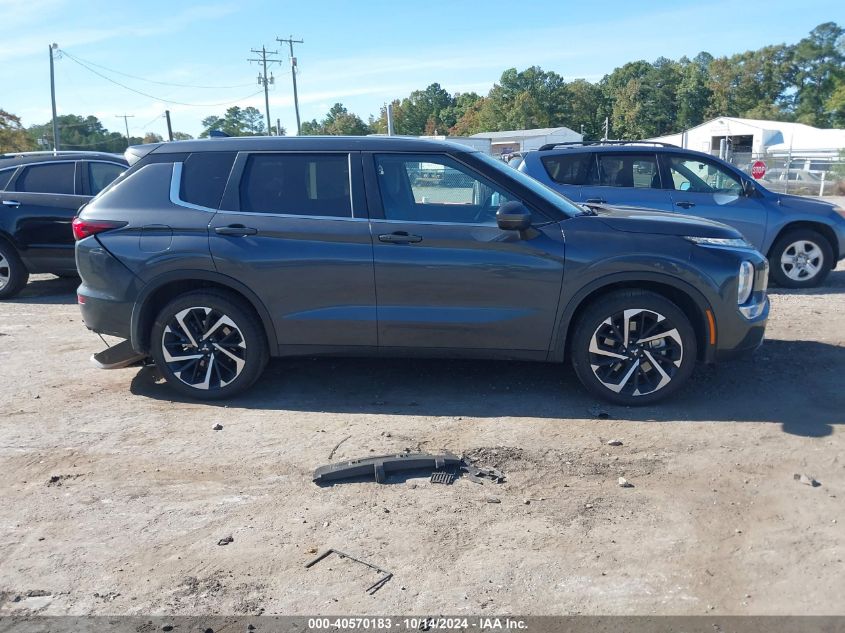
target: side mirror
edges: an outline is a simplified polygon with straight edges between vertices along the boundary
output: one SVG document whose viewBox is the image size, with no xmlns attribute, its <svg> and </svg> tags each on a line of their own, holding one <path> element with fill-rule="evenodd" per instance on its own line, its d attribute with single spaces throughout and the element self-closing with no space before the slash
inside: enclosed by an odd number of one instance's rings
<svg viewBox="0 0 845 633">
<path fill-rule="evenodd" d="M 757 190 L 755 185 L 751 181 L 747 180 L 742 180 L 742 189 L 744 197 L 753 197 L 757 195 Z"/>
<path fill-rule="evenodd" d="M 501 205 L 497 211 L 496 218 L 498 227 L 502 230 L 513 230 L 522 232 L 530 228 L 531 224 L 531 213 L 521 203 L 514 201 L 510 201 Z"/>
</svg>

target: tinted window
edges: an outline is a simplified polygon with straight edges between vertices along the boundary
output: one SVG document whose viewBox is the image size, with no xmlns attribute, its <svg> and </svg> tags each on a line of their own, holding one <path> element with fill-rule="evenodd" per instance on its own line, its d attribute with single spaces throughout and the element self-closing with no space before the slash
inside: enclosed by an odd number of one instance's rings
<svg viewBox="0 0 845 633">
<path fill-rule="evenodd" d="M 660 188 L 661 184 L 656 162 L 656 157 L 652 154 L 598 154 L 598 179 L 593 174 L 594 185 L 604 186 L 646 188 Z"/>
<path fill-rule="evenodd" d="M 0 172 L 0 190 L 4 190 L 8 184 L 11 178 L 15 172 L 15 168 L 5 170 Z"/>
<path fill-rule="evenodd" d="M 500 205 L 512 199 L 504 192 L 453 159 L 442 155 L 421 155 L 386 154 L 376 156 L 376 166 L 385 219 L 425 222 L 483 223 L 496 224 L 495 214 Z"/>
<path fill-rule="evenodd" d="M 581 185 L 585 183 L 591 163 L 595 160 L 592 154 L 588 153 L 549 156 L 542 158 L 542 162 L 550 178 L 555 182 L 568 185 Z"/>
<path fill-rule="evenodd" d="M 30 166 L 25 168 L 21 176 L 17 179 L 16 190 L 21 192 L 67 194 L 74 194 L 75 162 L 60 163 Z"/>
<path fill-rule="evenodd" d="M 191 204 L 215 209 L 219 207 L 225 188 L 235 157 L 235 152 L 199 152 L 190 154 L 183 162 L 182 177 L 180 188 L 180 199 Z"/>
<path fill-rule="evenodd" d="M 716 163 L 696 158 L 686 158 L 682 156 L 671 156 L 669 162 L 670 172 L 674 189 L 682 191 L 690 191 L 700 193 L 728 193 L 737 194 L 743 189 L 740 180 L 729 171 Z"/>
<path fill-rule="evenodd" d="M 96 195 L 101 191 L 121 174 L 125 171 L 126 167 L 111 163 L 95 162 L 88 162 L 89 184 L 91 195 Z"/>
<path fill-rule="evenodd" d="M 348 155 L 344 154 L 255 154 L 248 158 L 240 187 L 240 211 L 262 212 L 312 216 L 351 217 L 351 205 Z"/>
</svg>

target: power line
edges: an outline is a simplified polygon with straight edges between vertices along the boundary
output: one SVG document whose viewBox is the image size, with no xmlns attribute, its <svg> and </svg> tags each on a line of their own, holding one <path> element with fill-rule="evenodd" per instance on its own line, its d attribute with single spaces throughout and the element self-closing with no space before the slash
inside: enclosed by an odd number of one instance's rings
<svg viewBox="0 0 845 633">
<path fill-rule="evenodd" d="M 79 57 L 72 57 L 71 54 L 64 50 L 62 50 L 63 53 L 76 60 L 112 73 L 150 83 L 167 86 L 202 89 L 228 89 L 244 87 L 252 85 L 251 83 L 242 84 L 227 86 L 213 86 L 186 84 L 153 80 L 148 79 L 135 75 L 125 73 Z"/>
<path fill-rule="evenodd" d="M 219 103 L 201 104 L 183 102 L 161 98 L 145 92 L 137 90 L 119 82 L 101 73 L 85 64 L 66 52 L 67 51 L 61 51 L 70 59 L 87 70 L 112 83 L 132 92 L 161 102 L 192 107 L 214 107 L 230 105 L 238 103 L 262 93 L 260 90 L 256 92 L 236 100 Z"/>
</svg>

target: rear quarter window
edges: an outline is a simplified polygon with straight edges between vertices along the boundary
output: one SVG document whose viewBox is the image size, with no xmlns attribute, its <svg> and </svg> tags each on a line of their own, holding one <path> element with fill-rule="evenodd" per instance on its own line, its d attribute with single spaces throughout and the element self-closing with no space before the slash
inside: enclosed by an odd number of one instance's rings
<svg viewBox="0 0 845 633">
<path fill-rule="evenodd" d="M 592 154 L 586 153 L 579 154 L 563 154 L 543 157 L 541 161 L 550 178 L 556 183 L 568 185 L 582 185 L 585 183 L 592 159 Z"/>
<path fill-rule="evenodd" d="M 213 209 L 218 209 L 236 156 L 236 152 L 197 152 L 189 155 L 183 162 L 182 175 L 180 190 L 180 199 L 185 202 Z"/>
<path fill-rule="evenodd" d="M 8 184 L 15 172 L 15 168 L 0 171 L 0 190 L 5 190 Z"/>
</svg>

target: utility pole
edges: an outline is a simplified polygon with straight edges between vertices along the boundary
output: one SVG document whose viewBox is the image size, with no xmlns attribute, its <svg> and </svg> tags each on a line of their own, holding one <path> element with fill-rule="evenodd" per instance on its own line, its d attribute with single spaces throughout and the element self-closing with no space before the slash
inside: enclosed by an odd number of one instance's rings
<svg viewBox="0 0 845 633">
<path fill-rule="evenodd" d="M 288 39 L 280 38 L 276 38 L 278 42 L 282 44 L 287 43 L 289 47 L 294 100 L 297 126 L 297 135 L 299 135 L 301 131 L 300 115 L 299 111 L 296 79 L 297 69 L 297 60 L 294 54 L 293 45 L 296 43 L 304 44 L 304 40 L 294 40 L 291 34 Z"/>
<path fill-rule="evenodd" d="M 134 115 L 129 115 L 125 114 L 123 115 L 115 115 L 116 118 L 124 118 L 126 132 L 127 144 L 127 148 L 130 143 L 130 138 L 128 124 L 128 118 L 134 118 Z"/>
<path fill-rule="evenodd" d="M 276 125 L 276 135 L 278 136 L 282 136 L 280 120 L 281 119 L 277 118 Z"/>
<path fill-rule="evenodd" d="M 58 49 L 58 43 L 53 43 L 48 46 L 50 59 L 50 82 L 51 90 L 52 112 L 53 142 L 54 152 L 57 152 L 60 148 L 60 143 L 58 127 L 56 103 L 55 91 L 54 68 L 54 51 Z"/>
<path fill-rule="evenodd" d="M 258 74 L 258 84 L 264 86 L 265 100 L 265 109 L 267 125 L 267 134 L 272 136 L 272 126 L 270 116 L 268 86 L 275 83 L 272 73 L 268 80 L 267 69 L 268 63 L 280 63 L 281 60 L 270 57 L 279 53 L 276 51 L 267 51 L 263 45 L 261 50 L 251 49 L 252 52 L 261 56 L 260 58 L 248 59 L 251 62 L 261 62 L 263 66 L 263 74 Z"/>
<path fill-rule="evenodd" d="M 165 115 L 167 126 L 169 141 L 173 141 L 173 135 L 170 115 L 170 111 L 169 110 L 165 110 Z"/>
</svg>

